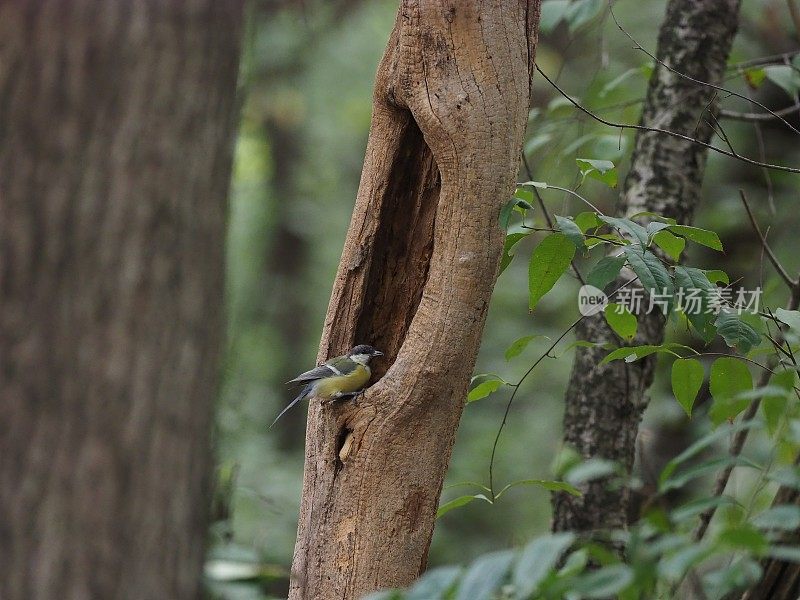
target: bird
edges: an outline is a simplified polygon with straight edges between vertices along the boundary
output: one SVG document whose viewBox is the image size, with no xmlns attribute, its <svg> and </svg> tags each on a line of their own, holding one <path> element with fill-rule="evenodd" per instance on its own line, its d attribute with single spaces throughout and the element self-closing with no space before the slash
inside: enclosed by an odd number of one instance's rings
<svg viewBox="0 0 800 600">
<path fill-rule="evenodd" d="M 288 404 L 274 420 L 270 428 L 291 408 L 301 400 L 312 395 L 324 401 L 339 400 L 356 397 L 361 394 L 371 375 L 369 361 L 374 357 L 383 355 L 383 353 L 369 345 L 361 344 L 352 348 L 347 354 L 333 358 L 319 366 L 301 374 L 286 383 L 289 384 L 306 384 L 298 396 Z"/>
</svg>

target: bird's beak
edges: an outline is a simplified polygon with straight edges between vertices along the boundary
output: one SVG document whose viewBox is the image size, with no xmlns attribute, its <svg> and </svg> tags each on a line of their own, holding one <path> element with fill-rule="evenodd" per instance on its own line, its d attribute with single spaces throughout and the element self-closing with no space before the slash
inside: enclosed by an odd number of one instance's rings
<svg viewBox="0 0 800 600">
<path fill-rule="evenodd" d="M 375 350 L 373 354 L 375 355 L 373 356 L 383 356 L 384 354 L 383 352 Z"/>
</svg>

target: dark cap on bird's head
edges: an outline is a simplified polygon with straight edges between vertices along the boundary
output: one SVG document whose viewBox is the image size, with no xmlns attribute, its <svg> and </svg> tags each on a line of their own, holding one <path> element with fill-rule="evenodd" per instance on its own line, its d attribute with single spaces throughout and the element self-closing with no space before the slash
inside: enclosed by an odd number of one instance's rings
<svg viewBox="0 0 800 600">
<path fill-rule="evenodd" d="M 363 345 L 358 345 L 351 349 L 347 356 L 363 355 L 368 356 L 380 356 L 384 354 L 369 345 L 361 344 Z"/>
</svg>

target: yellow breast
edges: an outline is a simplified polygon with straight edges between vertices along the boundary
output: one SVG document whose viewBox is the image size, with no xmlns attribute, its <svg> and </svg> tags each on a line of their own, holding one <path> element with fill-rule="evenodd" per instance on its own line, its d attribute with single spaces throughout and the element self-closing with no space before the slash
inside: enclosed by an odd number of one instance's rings
<svg viewBox="0 0 800 600">
<path fill-rule="evenodd" d="M 319 381 L 315 386 L 314 392 L 317 397 L 329 399 L 339 393 L 345 393 L 359 391 L 366 385 L 370 377 L 370 368 L 359 364 L 352 372 L 346 375 L 330 377 Z"/>
</svg>

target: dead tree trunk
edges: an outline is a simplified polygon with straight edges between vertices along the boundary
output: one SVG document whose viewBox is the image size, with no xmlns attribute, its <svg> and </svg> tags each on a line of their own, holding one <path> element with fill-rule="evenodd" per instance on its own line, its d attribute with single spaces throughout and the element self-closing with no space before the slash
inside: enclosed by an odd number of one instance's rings
<svg viewBox="0 0 800 600">
<path fill-rule="evenodd" d="M 346 350 L 355 343 L 369 343 L 386 352 L 386 364 L 376 364 L 377 383 L 358 402 L 323 408 L 312 401 L 308 421 L 303 495 L 289 598 L 355 598 L 378 588 L 409 584 L 425 567 L 438 501 L 497 271 L 504 235 L 498 224 L 499 210 L 513 190 L 527 117 L 539 1 L 496 0 L 491 3 L 403 0 L 376 79 L 372 122 L 360 188 L 328 312 L 319 355 L 321 360 Z"/>
<path fill-rule="evenodd" d="M 646 394 L 653 378 L 654 358 L 628 363 L 621 361 L 600 365 L 608 351 L 598 347 L 577 349 L 565 399 L 564 440 L 584 457 L 598 457 L 617 461 L 629 472 L 633 465 L 638 426 L 648 401 Z M 705 148 L 687 141 L 652 132 L 638 131 L 630 170 L 625 181 L 618 213 L 629 216 L 646 210 L 674 218 L 681 223 L 689 222 L 699 201 L 707 153 Z M 720 85 L 738 21 L 739 0 L 670 0 L 660 32 L 657 57 L 674 70 L 698 80 Z M 650 81 L 641 121 L 643 125 L 670 130 L 708 142 L 712 133 L 709 114 L 715 112 L 715 90 L 695 83 L 658 64 Z M 627 523 L 629 496 L 627 488 L 610 489 L 605 479 L 588 483 L 582 496 L 576 497 L 561 493 L 554 495 L 554 530 L 590 531 L 595 529 L 622 527 Z M 576 329 L 576 338 L 601 343 L 620 343 L 601 315 L 584 319 Z M 659 314 L 640 315 L 636 344 L 659 344 L 663 337 L 663 319 Z"/>
<path fill-rule="evenodd" d="M 138 3 L 79 0 L 71 2 L 10 0 L 0 4 L 0 367 L 0 555 L 3 561 L 0 595 L 4 600 L 119 598 L 199 598 L 211 460 L 209 433 L 221 342 L 224 239 L 242 12 L 239 0 L 197 0 Z"/>
</svg>

